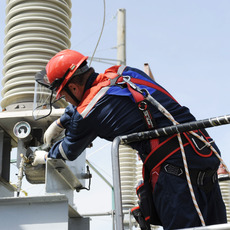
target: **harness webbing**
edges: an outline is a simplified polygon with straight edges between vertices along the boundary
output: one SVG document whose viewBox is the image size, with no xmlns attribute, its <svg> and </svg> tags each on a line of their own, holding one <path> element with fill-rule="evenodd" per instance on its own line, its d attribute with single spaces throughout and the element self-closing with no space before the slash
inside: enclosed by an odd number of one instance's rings
<svg viewBox="0 0 230 230">
<path fill-rule="evenodd" d="M 201 222 L 202 226 L 205 226 L 205 222 L 202 214 L 198 205 L 193 188 L 191 181 L 190 175 L 189 173 L 187 161 L 183 144 L 181 136 L 180 132 L 179 134 L 178 132 L 177 136 L 182 155 L 182 158 L 185 170 L 185 173 L 188 185 L 192 199 L 194 206 L 197 212 Z M 147 100 L 151 101 L 152 104 L 175 125 L 179 124 L 173 117 L 161 104 L 148 94 L 147 99 Z"/>
<path fill-rule="evenodd" d="M 162 88 L 156 85 L 144 80 L 134 78 L 130 78 L 129 81 L 124 81 L 124 76 L 121 75 L 126 67 L 121 65 L 117 72 L 117 76 L 112 78 L 105 82 L 102 82 L 102 86 L 93 99 L 80 114 L 85 117 L 101 97 L 106 93 L 110 86 L 118 84 L 124 82 L 127 86 L 127 87 L 132 94 L 135 101 L 138 102 L 142 101 L 145 99 L 149 101 L 152 104 L 175 125 L 179 124 L 167 110 L 157 101 L 151 96 L 147 90 L 141 91 L 136 84 L 145 85 L 153 88 L 165 94 L 175 101 L 177 102 L 169 93 Z M 202 225 L 205 226 L 205 222 L 197 202 L 192 185 L 191 180 L 189 173 L 187 161 L 183 144 L 182 138 L 180 133 L 177 134 L 177 137 L 182 155 L 186 178 L 192 199 L 194 206 L 195 207 L 199 217 Z M 188 131 L 193 135 L 206 144 L 215 154 L 221 162 L 225 168 L 227 168 L 220 156 L 211 144 L 193 131 Z"/>
<path fill-rule="evenodd" d="M 95 95 L 93 99 L 80 113 L 84 118 L 93 107 L 100 98 L 106 93 L 110 86 L 112 86 L 120 83 L 125 81 L 124 80 L 122 74 L 126 67 L 126 66 L 121 65 L 118 69 L 117 72 L 117 75 L 115 77 L 114 74 L 116 74 L 116 73 L 112 72 L 107 72 L 106 74 L 108 75 L 108 80 L 103 82 L 100 82 L 99 85 L 101 85 L 101 88 L 99 92 Z M 153 88 L 165 94 L 175 101 L 177 102 L 168 92 L 159 86 L 148 81 L 143 80 L 134 78 L 130 78 L 130 83 L 133 83 L 137 88 L 136 84 L 145 85 L 149 87 Z M 142 100 L 143 98 L 141 94 L 136 93 L 135 96 L 136 99 L 134 99 L 135 101 Z M 110 77 L 110 73 L 112 77 Z"/>
<path fill-rule="evenodd" d="M 128 89 L 132 95 L 138 107 L 139 111 L 140 111 L 147 128 L 148 130 L 155 128 L 155 121 L 153 117 L 151 115 L 150 110 L 149 112 L 147 101 L 146 103 L 145 98 L 141 89 L 132 83 L 132 79 L 129 75 L 128 78 L 130 80 L 125 80 L 127 76 L 122 76 L 122 74 L 126 67 L 121 65 L 118 70 L 117 72 L 118 74 L 117 82 L 114 84 L 118 83 L 117 84 L 121 85 L 121 83 L 126 85 Z M 158 139 L 152 139 L 148 142 L 150 142 L 151 149 L 153 149 L 155 145 L 159 143 Z M 142 84 L 146 84 L 149 82 L 141 80 Z M 150 85 L 154 86 L 156 85 L 152 84 Z"/>
<path fill-rule="evenodd" d="M 202 226 L 205 226 L 205 222 L 196 200 L 196 199 L 192 185 L 190 176 L 187 163 L 185 152 L 182 140 L 181 135 L 179 132 L 177 135 L 179 143 L 181 150 L 182 156 L 185 172 L 186 177 L 190 192 L 194 205 L 201 221 Z M 174 125 L 178 125 L 179 124 L 166 109 L 149 94 L 147 97 L 147 100 L 150 100 L 152 103 L 154 105 L 170 120 L 172 121 Z M 193 131 L 189 131 L 189 133 L 196 137 L 203 142 L 204 142 L 206 146 L 210 148 L 212 150 L 223 165 L 223 166 L 227 168 L 225 164 L 220 156 L 212 145 L 206 140 L 197 134 Z"/>
<path fill-rule="evenodd" d="M 175 153 L 180 150 L 180 146 L 179 148 L 177 140 L 177 136 L 175 133 L 174 135 L 168 138 L 164 141 L 159 144 L 156 148 L 152 150 L 146 158 L 143 164 L 149 171 L 147 174 L 152 172 L 153 171 L 159 166 L 168 158 Z M 190 144 L 184 135 L 182 136 L 183 140 L 183 143 L 184 147 Z M 148 176 L 144 171 L 143 176 L 144 178 L 148 178 Z"/>
<path fill-rule="evenodd" d="M 179 133 L 178 132 L 177 136 L 182 155 L 182 158 L 184 166 L 186 178 L 190 192 L 194 206 L 197 212 L 201 222 L 202 226 L 205 226 L 205 222 L 196 199 L 191 180 L 188 168 L 188 166 L 183 143 L 181 134 Z M 179 124 L 167 110 L 157 101 L 149 94 L 147 90 L 144 91 L 147 92 L 147 96 L 145 98 L 149 101 L 164 115 L 171 121 L 172 121 L 173 125 L 177 125 Z M 206 146 L 210 148 L 215 154 L 223 165 L 223 166 L 227 168 L 225 164 L 220 156 L 211 144 L 193 131 L 189 131 L 189 133 L 196 137 L 200 140 L 206 144 Z M 132 78 L 132 83 L 136 83 L 140 84 L 140 83 L 139 79 Z M 173 99 L 175 100 L 172 96 L 165 91 L 164 93 L 165 93 Z M 131 88 L 130 84 L 129 87 L 130 88 Z"/>
<path fill-rule="evenodd" d="M 186 178 L 190 192 L 193 203 L 196 210 L 200 219 L 202 226 L 205 226 L 205 222 L 196 199 L 191 180 L 188 168 L 188 166 L 183 143 L 181 134 L 179 133 L 178 132 L 177 136 L 182 155 L 182 158 L 184 166 Z M 171 121 L 172 121 L 173 125 L 177 125 L 179 124 L 167 110 L 157 101 L 149 94 L 147 90 L 144 91 L 147 92 L 147 96 L 144 98 L 146 99 L 152 103 L 157 109 Z M 224 162 L 213 146 L 206 140 L 197 134 L 193 131 L 189 131 L 189 133 L 196 137 L 200 140 L 205 143 L 205 145 L 211 149 L 226 169 L 227 169 L 227 168 Z M 141 84 L 141 80 L 133 78 L 131 79 L 132 83 L 134 83 Z M 176 101 L 167 91 L 164 91 L 165 94 L 169 96 Z M 162 92 L 162 88 L 157 89 Z M 152 86 L 151 82 L 150 84 L 147 85 L 152 87 Z M 154 89 L 158 87 L 154 85 Z"/>
<path fill-rule="evenodd" d="M 149 87 L 153 88 L 163 93 L 172 99 L 176 102 L 178 103 L 174 97 L 168 92 L 161 87 L 155 84 L 151 83 L 148 81 L 143 80 L 135 78 L 131 78 L 130 81 L 135 84 L 145 85 Z M 119 79 L 118 82 L 123 80 L 121 79 Z"/>
</svg>

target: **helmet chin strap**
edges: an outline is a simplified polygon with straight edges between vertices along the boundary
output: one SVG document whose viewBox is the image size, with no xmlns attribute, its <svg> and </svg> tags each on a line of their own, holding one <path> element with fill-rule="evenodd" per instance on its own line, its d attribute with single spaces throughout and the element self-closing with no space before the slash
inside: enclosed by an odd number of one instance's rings
<svg viewBox="0 0 230 230">
<path fill-rule="evenodd" d="M 68 86 L 67 84 L 64 88 L 64 89 L 69 95 L 77 104 L 77 105 L 81 103 L 80 102 L 71 91 Z"/>
</svg>

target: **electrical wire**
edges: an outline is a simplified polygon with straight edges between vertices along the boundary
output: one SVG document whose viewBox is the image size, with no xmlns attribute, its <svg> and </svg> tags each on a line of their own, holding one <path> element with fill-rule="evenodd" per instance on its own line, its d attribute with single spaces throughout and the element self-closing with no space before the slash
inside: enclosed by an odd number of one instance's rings
<svg viewBox="0 0 230 230">
<path fill-rule="evenodd" d="M 105 21 L 106 9 L 105 0 L 103 0 L 104 6 L 104 10 L 103 21 L 101 30 L 97 43 L 92 55 L 89 65 L 90 67 L 92 62 L 92 61 L 95 54 L 97 48 L 101 39 L 102 34 L 104 29 Z"/>
<path fill-rule="evenodd" d="M 64 98 L 64 96 L 60 97 L 59 99 L 55 100 L 52 102 L 54 91 L 52 90 L 49 101 L 49 108 L 50 110 L 48 114 L 43 116 L 39 118 L 36 118 L 36 115 L 34 115 L 34 112 L 40 108 L 44 108 L 42 107 L 47 106 L 47 103 L 40 105 L 33 109 L 32 113 L 35 121 L 37 121 L 44 118 L 48 117 L 52 112 L 52 108 L 53 104 L 54 104 L 58 101 Z"/>
<path fill-rule="evenodd" d="M 87 156 L 87 158 L 89 158 L 94 154 L 104 148 L 108 146 L 109 145 L 111 145 L 111 143 L 109 142 L 107 143 L 93 152 L 89 153 Z"/>
</svg>

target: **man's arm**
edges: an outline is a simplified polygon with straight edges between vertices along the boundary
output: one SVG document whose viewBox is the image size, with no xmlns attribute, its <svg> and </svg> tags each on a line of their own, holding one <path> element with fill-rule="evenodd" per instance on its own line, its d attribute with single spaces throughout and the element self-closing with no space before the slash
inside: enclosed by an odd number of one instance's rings
<svg viewBox="0 0 230 230">
<path fill-rule="evenodd" d="M 55 143 L 52 147 L 48 154 L 49 159 L 50 158 L 60 158 L 66 160 L 71 160 L 69 161 L 76 159 L 91 143 L 97 136 L 97 134 L 93 126 L 93 118 L 87 118 L 83 119 L 81 115 L 76 111 L 75 111 L 67 128 L 66 129 L 65 133 L 65 137 L 61 140 Z"/>
<path fill-rule="evenodd" d="M 51 146 L 53 141 L 59 136 L 61 135 L 61 134 L 64 130 L 70 124 L 71 120 L 71 118 L 75 110 L 75 107 L 71 105 L 67 106 L 63 115 L 58 119 L 53 122 L 48 128 L 44 134 L 43 140 L 46 145 L 50 147 Z"/>
</svg>

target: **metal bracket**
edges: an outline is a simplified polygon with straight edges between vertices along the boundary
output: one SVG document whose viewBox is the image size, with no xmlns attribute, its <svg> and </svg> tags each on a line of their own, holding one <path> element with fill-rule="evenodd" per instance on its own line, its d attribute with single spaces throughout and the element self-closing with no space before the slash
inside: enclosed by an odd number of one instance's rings
<svg viewBox="0 0 230 230">
<path fill-rule="evenodd" d="M 70 206 L 71 205 L 73 205 L 73 192 L 75 189 L 79 189 L 83 186 L 82 185 L 79 180 L 73 173 L 63 160 L 59 159 L 48 159 L 46 165 L 46 192 L 49 193 L 56 193 L 65 194 L 68 198 Z"/>
</svg>

